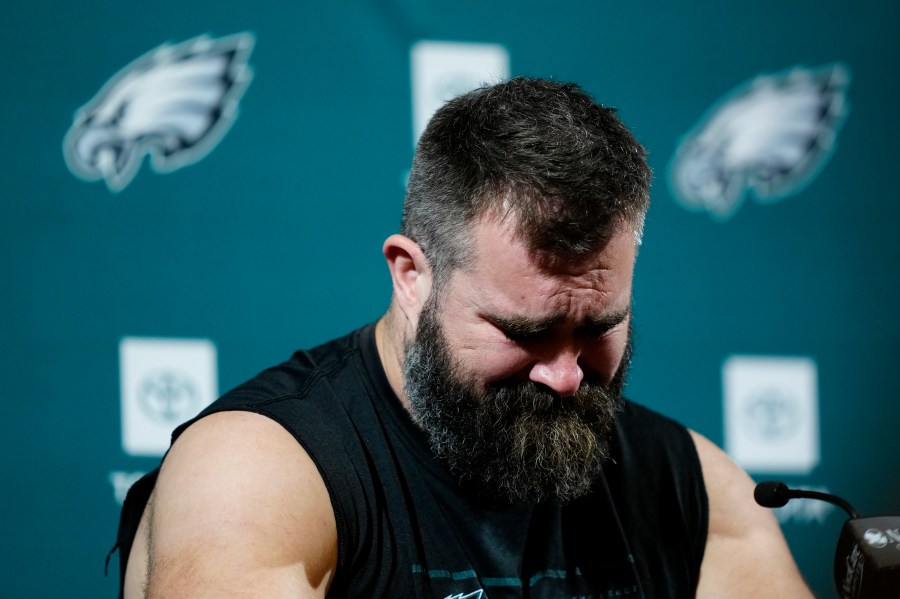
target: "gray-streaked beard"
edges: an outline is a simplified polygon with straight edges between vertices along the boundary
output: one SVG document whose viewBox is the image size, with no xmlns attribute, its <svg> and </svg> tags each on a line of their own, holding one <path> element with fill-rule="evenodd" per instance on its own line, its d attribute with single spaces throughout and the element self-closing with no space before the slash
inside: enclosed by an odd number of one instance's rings
<svg viewBox="0 0 900 599">
<path fill-rule="evenodd" d="M 567 502 L 585 494 L 590 490 L 609 452 L 608 439 L 617 412 L 630 356 L 630 337 L 619 369 L 609 385 L 585 380 L 574 396 L 562 398 L 545 387 L 530 381 L 508 381 L 492 385 L 482 393 L 465 380 L 452 356 L 438 319 L 436 307 L 429 298 L 421 313 L 415 339 L 406 345 L 404 372 L 405 391 L 411 405 L 413 417 L 426 433 L 432 450 L 438 459 L 466 490 L 487 499 L 513 503 L 551 500 Z"/>
</svg>

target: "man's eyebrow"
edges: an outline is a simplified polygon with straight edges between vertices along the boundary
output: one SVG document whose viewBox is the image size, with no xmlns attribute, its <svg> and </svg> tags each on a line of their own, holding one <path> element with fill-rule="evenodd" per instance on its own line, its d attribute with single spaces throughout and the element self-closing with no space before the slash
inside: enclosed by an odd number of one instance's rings
<svg viewBox="0 0 900 599">
<path fill-rule="evenodd" d="M 557 322 L 562 318 L 559 316 L 553 316 L 545 318 L 536 319 L 520 316 L 514 316 L 488 315 L 487 319 L 507 333 L 518 335 L 534 335 L 539 334 L 548 330 Z"/>
<path fill-rule="evenodd" d="M 591 328 L 606 331 L 611 329 L 620 324 L 628 318 L 631 312 L 630 306 L 623 309 L 608 314 L 600 315 L 588 315 L 585 324 Z"/>
<path fill-rule="evenodd" d="M 555 315 L 544 318 L 531 318 L 523 316 L 504 316 L 496 314 L 488 314 L 485 318 L 507 333 L 524 336 L 540 334 L 550 329 L 556 324 L 564 319 L 564 315 Z M 598 315 L 588 315 L 585 319 L 584 326 L 605 332 L 620 324 L 627 319 L 631 311 L 630 307 L 606 314 Z"/>
</svg>

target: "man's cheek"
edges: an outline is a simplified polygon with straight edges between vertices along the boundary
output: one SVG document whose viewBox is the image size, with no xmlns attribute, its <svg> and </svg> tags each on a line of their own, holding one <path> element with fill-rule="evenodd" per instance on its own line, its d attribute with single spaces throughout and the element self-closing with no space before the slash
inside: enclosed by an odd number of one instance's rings
<svg viewBox="0 0 900 599">
<path fill-rule="evenodd" d="M 520 383 L 528 380 L 528 368 L 533 361 L 526 351 L 516 348 L 498 347 L 491 351 L 474 353 L 469 357 L 468 364 L 469 380 L 478 383 L 480 387 L 486 388 L 508 383 Z"/>
<path fill-rule="evenodd" d="M 581 363 L 589 378 L 597 378 L 607 385 L 611 382 L 622 366 L 627 353 L 628 337 L 627 330 L 620 334 L 614 333 L 591 345 L 589 349 L 583 353 Z"/>
</svg>

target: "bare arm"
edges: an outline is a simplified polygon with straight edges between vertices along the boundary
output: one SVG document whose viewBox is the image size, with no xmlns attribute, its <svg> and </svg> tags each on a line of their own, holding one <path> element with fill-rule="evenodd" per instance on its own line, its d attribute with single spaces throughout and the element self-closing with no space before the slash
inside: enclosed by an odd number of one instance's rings
<svg viewBox="0 0 900 599">
<path fill-rule="evenodd" d="M 337 535 L 334 515 L 324 483 L 309 456 L 286 430 L 270 419 L 247 412 L 226 412 L 201 419 L 182 433 L 165 460 L 151 501 L 144 515 L 129 563 L 126 579 L 126 599 L 279 598 L 324 598 L 335 571 L 337 556 Z"/>
<path fill-rule="evenodd" d="M 761 597 L 799 599 L 812 597 L 795 564 L 776 520 L 769 510 L 758 506 L 753 499 L 754 482 L 724 452 L 704 437 L 691 431 L 701 462 L 710 505 L 708 540 L 702 564 L 697 596 L 702 599 L 751 598 Z"/>
</svg>

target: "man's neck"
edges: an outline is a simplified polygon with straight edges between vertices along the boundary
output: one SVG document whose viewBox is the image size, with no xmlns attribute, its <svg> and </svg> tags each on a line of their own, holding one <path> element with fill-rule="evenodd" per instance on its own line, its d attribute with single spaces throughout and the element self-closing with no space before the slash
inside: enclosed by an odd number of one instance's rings
<svg viewBox="0 0 900 599">
<path fill-rule="evenodd" d="M 376 346 L 381 363 L 389 383 L 396 396 L 400 399 L 401 404 L 408 410 L 410 409 L 404 390 L 403 377 L 403 353 L 404 341 L 401 329 L 396 321 L 396 315 L 393 307 L 376 323 L 375 334 Z"/>
</svg>

